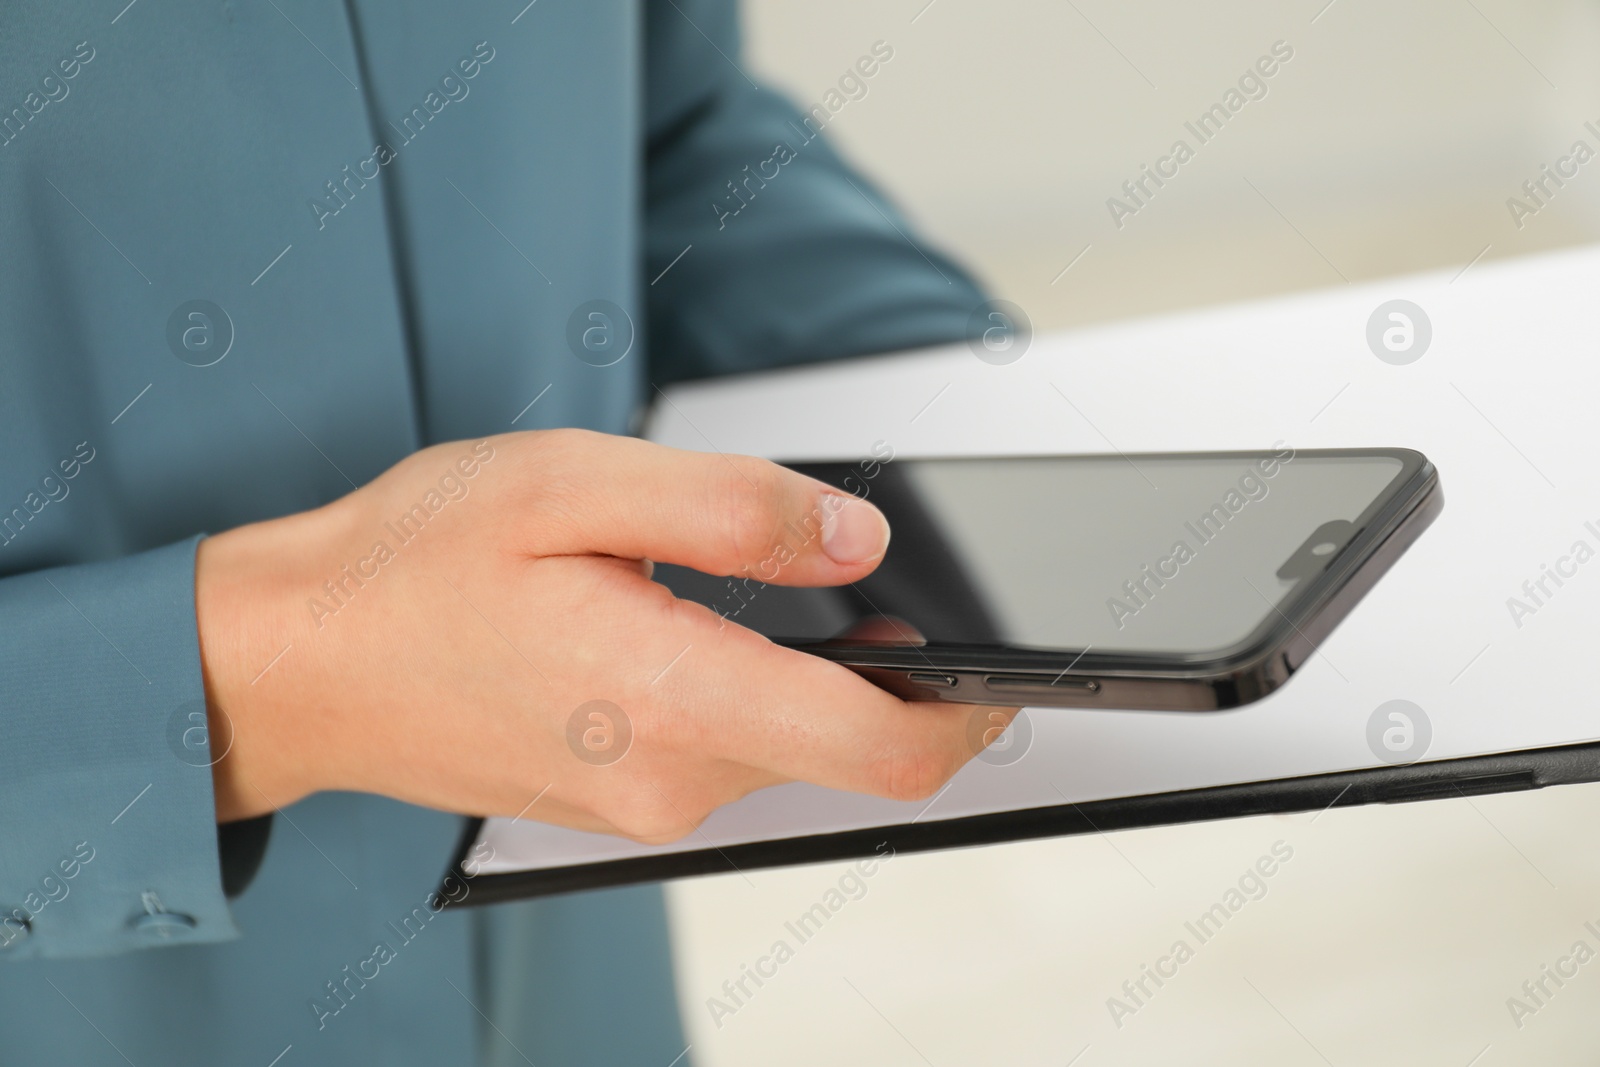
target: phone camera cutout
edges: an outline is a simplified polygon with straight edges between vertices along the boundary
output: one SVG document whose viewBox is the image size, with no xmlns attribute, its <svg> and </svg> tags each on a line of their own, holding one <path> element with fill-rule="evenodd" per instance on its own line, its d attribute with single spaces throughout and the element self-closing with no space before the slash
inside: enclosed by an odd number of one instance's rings
<svg viewBox="0 0 1600 1067">
<path fill-rule="evenodd" d="M 1311 578 L 1322 573 L 1333 555 L 1344 545 L 1349 543 L 1357 531 L 1355 524 L 1347 520 L 1337 519 L 1323 523 L 1310 534 L 1276 572 L 1279 579 L 1290 583 Z"/>
</svg>

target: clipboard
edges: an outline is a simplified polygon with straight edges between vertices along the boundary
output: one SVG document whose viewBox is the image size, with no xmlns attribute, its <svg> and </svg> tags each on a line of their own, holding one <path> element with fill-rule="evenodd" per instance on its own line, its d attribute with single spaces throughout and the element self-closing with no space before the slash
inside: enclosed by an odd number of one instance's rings
<svg viewBox="0 0 1600 1067">
<path fill-rule="evenodd" d="M 1586 354 L 1585 310 L 1600 287 L 1600 250 L 1586 249 L 1482 265 L 1458 282 L 1438 273 L 1034 339 L 1023 360 L 996 368 L 961 346 L 678 387 L 656 411 L 648 436 L 673 446 L 783 457 L 853 460 L 888 438 L 899 456 L 1261 449 L 1276 439 L 1307 448 L 1399 443 L 1425 451 L 1448 476 L 1452 502 L 1425 537 L 1350 613 L 1291 684 L 1251 706 L 1213 715 L 1032 709 L 1029 756 L 1006 768 L 974 761 L 927 805 L 909 805 L 793 784 L 761 791 L 715 812 L 699 831 L 672 845 L 650 846 L 528 822 L 471 820 L 445 875 L 471 884 L 465 905 L 606 886 L 869 856 L 882 847 L 914 852 L 1213 819 L 1479 794 L 1600 780 L 1600 719 L 1589 676 L 1592 620 L 1600 614 L 1600 563 L 1573 563 L 1577 543 L 1600 554 L 1600 469 L 1584 439 L 1600 369 Z M 1431 350 L 1405 366 L 1381 359 L 1368 345 L 1369 322 L 1397 297 L 1431 316 Z M 1394 699 L 1422 711 L 1431 738 L 1417 761 L 1392 766 L 1367 741 L 1374 715 Z M 1530 596 L 1551 565 L 1571 575 Z"/>
</svg>

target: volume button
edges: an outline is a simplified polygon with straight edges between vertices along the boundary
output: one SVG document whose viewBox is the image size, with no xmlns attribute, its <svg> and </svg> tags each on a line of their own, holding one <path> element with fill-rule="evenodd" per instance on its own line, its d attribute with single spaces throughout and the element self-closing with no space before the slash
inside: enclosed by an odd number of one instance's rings
<svg viewBox="0 0 1600 1067">
<path fill-rule="evenodd" d="M 957 687 L 958 679 L 955 675 L 930 672 L 911 672 L 907 676 L 910 681 L 915 684 L 926 686 L 950 689 Z"/>
</svg>

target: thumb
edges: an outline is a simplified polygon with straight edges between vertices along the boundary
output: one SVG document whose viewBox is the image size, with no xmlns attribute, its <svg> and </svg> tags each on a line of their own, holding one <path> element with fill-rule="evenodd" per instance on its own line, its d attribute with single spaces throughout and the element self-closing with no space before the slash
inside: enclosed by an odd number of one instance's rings
<svg viewBox="0 0 1600 1067">
<path fill-rule="evenodd" d="M 678 450 L 634 439 L 564 429 L 529 435 L 542 438 L 533 450 L 534 509 L 560 521 L 532 522 L 526 542 L 532 554 L 600 554 L 677 564 L 715 575 L 748 575 L 762 582 L 790 585 L 835 585 L 856 581 L 874 570 L 887 548 L 890 527 L 880 511 L 866 501 L 768 461 L 752 457 Z"/>
</svg>

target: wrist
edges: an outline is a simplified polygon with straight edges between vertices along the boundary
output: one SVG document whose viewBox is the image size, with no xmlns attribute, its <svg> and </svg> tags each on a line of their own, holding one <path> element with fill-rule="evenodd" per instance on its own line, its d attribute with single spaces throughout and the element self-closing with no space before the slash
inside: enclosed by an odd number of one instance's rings
<svg viewBox="0 0 1600 1067">
<path fill-rule="evenodd" d="M 298 677 L 309 655 L 296 647 L 307 643 L 294 604 L 304 593 L 295 578 L 314 545 L 318 511 L 240 527 L 202 540 L 197 550 L 195 588 L 197 632 L 213 750 L 213 785 L 217 821 L 226 822 L 264 814 L 329 786 L 314 752 L 293 744 L 296 737 L 311 736 L 296 727 Z"/>
</svg>

